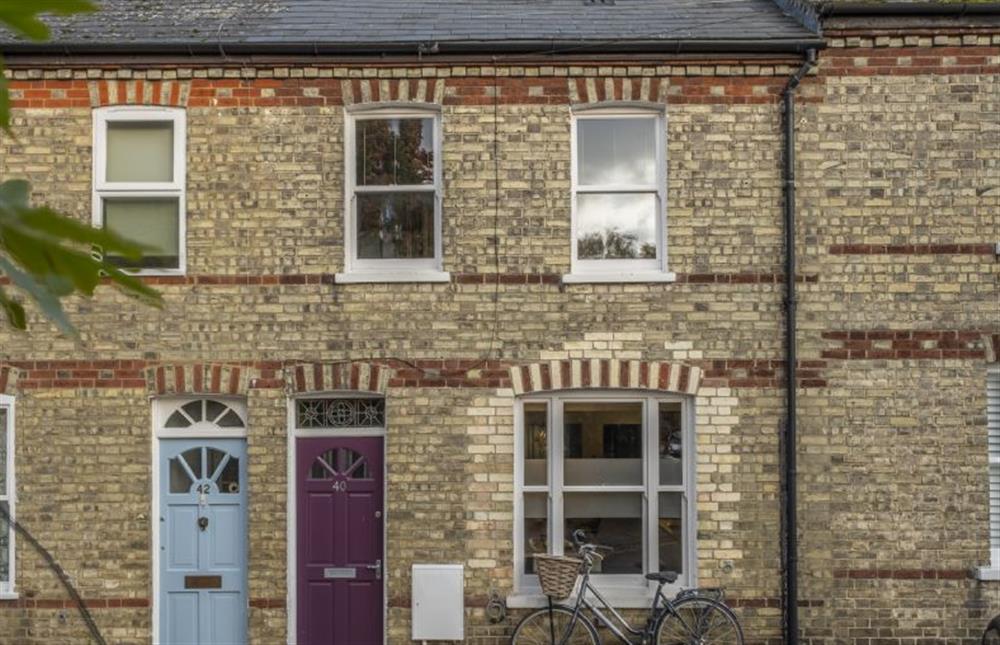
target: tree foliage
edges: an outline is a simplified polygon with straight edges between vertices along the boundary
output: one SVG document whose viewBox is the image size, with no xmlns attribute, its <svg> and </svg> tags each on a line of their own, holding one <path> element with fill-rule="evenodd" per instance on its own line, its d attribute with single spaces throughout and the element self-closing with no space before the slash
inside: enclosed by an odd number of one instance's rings
<svg viewBox="0 0 1000 645">
<path fill-rule="evenodd" d="M 161 303 L 159 295 L 135 277 L 125 273 L 104 259 L 104 251 L 135 260 L 141 259 L 143 248 L 105 230 L 97 229 L 47 208 L 30 205 L 30 186 L 25 180 L 13 179 L 0 183 L 0 273 L 23 294 L 34 301 L 42 313 L 68 335 L 76 332 L 62 307 L 61 299 L 74 293 L 91 297 L 103 278 L 128 293 L 158 307 Z M 96 10 L 88 0 L 0 0 L 0 23 L 22 37 L 35 41 L 48 39 L 49 29 L 40 18 L 40 14 L 53 13 L 66 15 Z M 23 305 L 0 286 L 0 308 L 10 326 L 22 330 L 27 328 L 27 316 Z M 0 60 L 0 128 L 12 137 L 9 92 L 5 73 Z"/>
</svg>

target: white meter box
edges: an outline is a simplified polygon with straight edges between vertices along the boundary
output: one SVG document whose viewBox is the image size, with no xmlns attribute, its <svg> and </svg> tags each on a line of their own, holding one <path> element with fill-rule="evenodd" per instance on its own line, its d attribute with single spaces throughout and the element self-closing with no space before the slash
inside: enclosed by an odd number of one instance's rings
<svg viewBox="0 0 1000 645">
<path fill-rule="evenodd" d="M 412 640 L 464 640 L 464 564 L 413 564 L 412 569 Z"/>
</svg>

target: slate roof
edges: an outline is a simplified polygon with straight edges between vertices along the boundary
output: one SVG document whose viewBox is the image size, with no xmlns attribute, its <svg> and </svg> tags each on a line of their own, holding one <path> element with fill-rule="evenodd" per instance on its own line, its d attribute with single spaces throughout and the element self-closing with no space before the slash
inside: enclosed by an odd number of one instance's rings
<svg viewBox="0 0 1000 645">
<path fill-rule="evenodd" d="M 98 0 L 103 8 L 98 13 L 69 17 L 47 17 L 53 39 L 43 48 L 73 52 L 157 51 L 206 50 L 222 45 L 227 51 L 272 51 L 277 49 L 329 51 L 362 49 L 390 51 L 437 43 L 442 50 L 474 45 L 483 50 L 522 42 L 525 46 L 600 43 L 602 51 L 614 50 L 619 43 L 738 42 L 755 41 L 790 42 L 818 41 L 817 35 L 771 0 Z M 0 50 L 11 51 L 29 47 L 0 28 Z"/>
</svg>

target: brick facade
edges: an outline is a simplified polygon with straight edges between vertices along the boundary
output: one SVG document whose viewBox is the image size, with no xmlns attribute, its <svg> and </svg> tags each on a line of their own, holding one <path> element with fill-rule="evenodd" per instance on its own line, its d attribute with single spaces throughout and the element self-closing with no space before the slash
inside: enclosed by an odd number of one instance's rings
<svg viewBox="0 0 1000 645">
<path fill-rule="evenodd" d="M 45 203 L 90 221 L 91 107 L 125 102 L 187 107 L 187 275 L 148 279 L 165 295 L 163 310 L 148 309 L 103 286 L 93 301 L 70 300 L 66 309 L 82 333 L 79 344 L 62 337 L 31 308 L 27 335 L 0 328 L 0 391 L 17 394 L 18 519 L 42 538 L 74 580 L 111 643 L 149 642 L 151 625 L 151 397 L 211 393 L 242 397 L 247 402 L 250 491 L 250 638 L 257 643 L 285 641 L 288 395 L 342 389 L 386 395 L 388 629 L 391 643 L 409 641 L 410 564 L 457 561 L 466 565 L 467 642 L 500 643 L 519 614 L 493 626 L 484 615 L 490 590 L 512 590 L 514 401 L 525 392 L 571 387 L 657 388 L 694 397 L 696 407 L 699 583 L 726 586 L 752 643 L 780 642 L 779 451 L 783 404 L 780 90 L 798 60 L 722 61 L 352 65 L 89 68 L 11 68 L 15 139 L 0 140 L 0 174 L 27 178 Z M 988 614 L 1000 612 L 1000 583 L 974 581 L 969 570 L 988 562 L 985 365 L 996 358 L 998 265 L 992 252 L 1000 210 L 994 178 L 1000 161 L 996 98 L 1000 93 L 1000 36 L 979 33 L 950 36 L 834 37 L 799 92 L 800 419 L 801 615 L 806 642 L 974 642 Z M 420 100 L 443 106 L 443 264 L 453 279 L 445 284 L 336 284 L 343 262 L 344 104 Z M 561 284 L 570 264 L 570 112 L 572 104 L 608 100 L 666 104 L 668 259 L 677 282 L 661 284 Z M 83 625 L 36 554 L 19 543 L 17 601 L 0 601 L 0 631 L 22 644 L 83 640 Z"/>
</svg>

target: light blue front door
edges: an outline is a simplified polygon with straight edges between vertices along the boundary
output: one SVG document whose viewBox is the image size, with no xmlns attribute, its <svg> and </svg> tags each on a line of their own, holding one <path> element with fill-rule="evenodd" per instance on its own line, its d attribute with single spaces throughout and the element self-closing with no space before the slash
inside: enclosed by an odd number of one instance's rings
<svg viewBox="0 0 1000 645">
<path fill-rule="evenodd" d="M 244 439 L 161 439 L 160 444 L 160 589 L 158 598 L 160 610 L 159 642 L 163 645 L 239 645 L 247 641 L 246 526 L 246 445 Z"/>
</svg>

